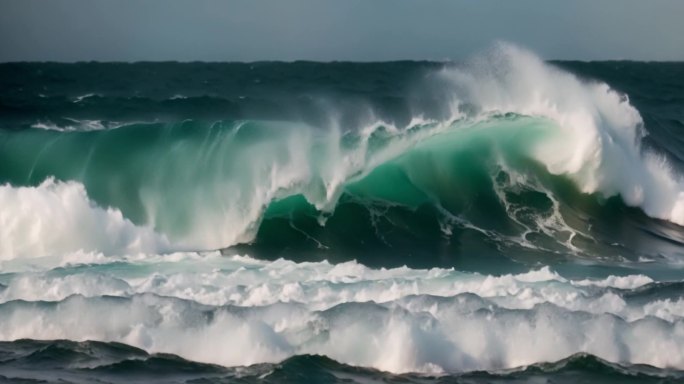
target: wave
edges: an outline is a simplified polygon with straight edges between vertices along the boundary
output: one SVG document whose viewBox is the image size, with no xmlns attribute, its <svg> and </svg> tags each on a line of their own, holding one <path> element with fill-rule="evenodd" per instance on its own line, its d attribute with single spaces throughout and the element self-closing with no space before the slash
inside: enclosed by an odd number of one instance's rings
<svg viewBox="0 0 684 384">
<path fill-rule="evenodd" d="M 88 93 L 86 94 L 85 94 L 75 97 L 73 101 L 75 103 L 79 103 L 86 99 L 93 97 L 99 97 L 100 95 L 93 93 Z"/>
<path fill-rule="evenodd" d="M 549 66 L 530 54 L 508 46 L 504 46 L 483 58 L 476 59 L 472 72 L 458 72 L 449 74 L 456 85 L 458 101 L 464 100 L 485 111 L 511 112 L 529 116 L 543 116 L 555 122 L 560 134 L 555 137 L 559 140 L 545 140 L 533 146 L 530 155 L 546 167 L 549 173 L 569 176 L 584 193 L 600 192 L 604 197 L 619 194 L 628 205 L 640 207 L 650 216 L 668 220 L 679 224 L 683 224 L 681 179 L 664 160 L 656 154 L 642 151 L 640 140 L 646 134 L 639 112 L 629 104 L 627 96 L 618 94 L 603 83 L 588 83 L 580 81 L 574 76 Z"/>
<path fill-rule="evenodd" d="M 63 340 L 42 341 L 25 339 L 11 342 L 0 342 L 0 349 L 3 353 L 3 357 L 0 361 L 0 380 L 11 382 L 21 381 L 85 383 L 95 381 L 109 383 L 138 381 L 166 383 L 172 377 L 180 382 L 193 379 L 202 379 L 235 378 L 236 374 L 225 368 L 188 361 L 176 356 L 163 354 L 151 355 L 142 350 L 120 343 L 106 343 L 94 341 L 78 342 Z M 164 375 L 165 379 L 159 379 L 160 374 Z M 47 381 L 46 375 L 51 376 Z"/>
<path fill-rule="evenodd" d="M 0 343 L 0 348 L 13 358 L 0 362 L 0 371 L 12 369 L 8 377 L 0 377 L 9 380 L 39 380 L 46 372 L 50 372 L 52 378 L 75 383 L 86 382 L 96 378 L 98 382 L 116 383 L 137 380 L 153 383 L 166 382 L 171 379 L 178 382 L 191 382 L 206 380 L 214 382 L 271 383 L 299 383 L 306 382 L 351 383 L 375 381 L 387 383 L 412 381 L 429 382 L 436 378 L 422 375 L 397 375 L 376 370 L 345 365 L 323 356 L 313 355 L 297 355 L 278 364 L 264 364 L 236 369 L 231 369 L 188 361 L 177 356 L 168 354 L 150 355 L 141 350 L 122 344 L 114 343 L 88 342 L 20 340 L 12 343 Z M 516 378 L 531 381 L 540 380 L 552 375 L 555 383 L 574 383 L 579 377 L 585 380 L 608 382 L 661 383 L 664 379 L 663 375 L 647 366 L 634 366 L 626 367 L 610 363 L 590 355 L 579 354 L 554 363 L 537 364 L 508 372 L 489 372 L 455 375 L 450 379 L 471 383 L 508 381 Z M 681 378 L 681 372 L 674 371 L 667 374 L 668 378 Z M 35 372 L 37 364 L 41 369 L 42 375 Z"/>
<path fill-rule="evenodd" d="M 530 272 L 497 276 L 482 275 L 437 268 L 418 270 L 405 267 L 389 269 L 371 269 L 355 261 L 337 264 L 327 262 L 297 263 L 281 259 L 273 262 L 262 261 L 240 256 L 225 257 L 216 252 L 204 255 L 177 253 L 161 256 L 143 255 L 124 257 L 107 257 L 81 253 L 71 255 L 62 263 L 47 263 L 42 266 L 49 268 L 67 268 L 71 265 L 98 265 L 104 272 L 110 263 L 124 263 L 150 265 L 169 263 L 176 278 L 169 279 L 154 274 L 129 283 L 127 275 L 121 278 L 94 274 L 57 276 L 26 273 L 35 269 L 36 263 L 31 264 L 29 270 L 2 265 L 6 273 L 25 274 L 14 278 L 0 291 L 0 302 L 16 300 L 43 301 L 61 301 L 72 295 L 94 297 L 106 295 L 123 296 L 150 292 L 163 296 L 177 297 L 209 305 L 220 305 L 226 303 L 242 306 L 260 306 L 286 302 L 305 303 L 316 309 L 323 309 L 342 304 L 344 300 L 386 302 L 410 295 L 448 296 L 459 294 L 474 293 L 482 297 L 502 297 L 500 304 L 510 308 L 529 308 L 539 303 L 550 302 L 567 309 L 591 311 L 594 306 L 603 311 L 600 301 L 621 303 L 619 315 L 632 320 L 655 314 L 625 306 L 619 297 L 628 295 L 630 300 L 643 300 L 643 290 L 655 290 L 657 294 L 651 293 L 651 299 L 678 299 L 661 294 L 668 289 L 655 283 L 645 275 L 611 276 L 601 280 L 569 280 L 546 268 Z M 577 293 L 571 297 L 555 297 L 555 292 L 544 292 L 545 284 L 564 287 Z M 227 275 L 209 273 L 218 266 L 224 267 Z M 338 283 L 342 284 L 336 290 L 329 290 Z M 188 274 L 178 273 L 180 269 Z"/>
<path fill-rule="evenodd" d="M 81 120 L 69 118 L 63 118 L 57 121 L 59 122 L 46 121 L 34 123 L 30 127 L 34 129 L 50 130 L 62 132 L 79 131 L 89 131 L 98 130 L 115 129 L 129 124 L 117 122 L 83 119 Z"/>
<path fill-rule="evenodd" d="M 98 382 L 116 383 L 134 380 L 153 383 L 171 380 L 179 382 L 193 382 L 201 380 L 224 382 L 238 381 L 244 383 L 296 383 L 309 382 L 350 383 L 376 381 L 388 383 L 412 381 L 427 382 L 434 378 L 428 376 L 398 375 L 371 369 L 349 366 L 320 355 L 298 355 L 277 364 L 263 364 L 234 369 L 188 361 L 174 355 L 164 354 L 149 355 L 144 351 L 124 344 L 89 341 L 77 342 L 62 340 L 44 341 L 30 340 L 0 343 L 0 348 L 8 357 L 0 362 L 0 372 L 12 370 L 7 377 L 0 377 L 9 380 L 40 380 L 46 372 L 50 372 L 51 378 L 75 383 L 86 382 L 96 378 Z M 586 380 L 606 382 L 663 382 L 663 374 L 647 366 L 622 366 L 604 361 L 591 355 L 579 354 L 554 363 L 537 364 L 507 372 L 484 372 L 456 375 L 451 379 L 473 383 L 526 378 L 530 381 L 540 380 L 552 374 L 555 383 L 573 383 L 580 377 Z M 672 371 L 667 374 L 669 378 L 681 378 L 681 372 Z M 35 373 L 38 366 L 41 373 Z"/>
<path fill-rule="evenodd" d="M 522 274 L 495 276 L 461 272 L 450 269 L 371 269 L 354 262 L 335 265 L 328 263 L 267 262 L 245 257 L 224 257 L 217 253 L 205 255 L 187 253 L 166 258 L 110 259 L 106 263 L 88 266 L 73 264 L 58 268 L 6 274 L 2 278 L 7 287 L 0 292 L 0 340 L 30 339 L 120 342 L 154 353 L 171 353 L 198 362 L 230 366 L 278 362 L 302 354 L 322 354 L 342 363 L 397 373 L 416 372 L 438 375 L 477 371 L 498 371 L 559 359 L 586 352 L 608 361 L 625 365 L 646 364 L 660 368 L 684 369 L 683 337 L 684 302 L 668 293 L 647 295 L 639 293 L 654 282 L 640 275 L 586 280 L 567 280 L 547 268 Z"/>
<path fill-rule="evenodd" d="M 257 245 L 300 236 L 320 250 L 332 248 L 329 244 L 349 243 L 340 233 L 353 230 L 358 221 L 345 222 L 345 217 L 360 212 L 378 247 L 386 243 L 396 250 L 404 237 L 423 243 L 444 243 L 438 239 L 473 236 L 487 240 L 494 248 L 512 244 L 523 249 L 539 249 L 549 253 L 590 253 L 582 245 L 591 242 L 590 225 L 583 217 L 587 196 L 573 196 L 572 188 L 599 200 L 618 195 L 629 206 L 638 207 L 652 217 L 684 225 L 684 185 L 667 161 L 639 145 L 645 133 L 640 115 L 625 97 L 603 83 L 583 81 L 514 46 L 502 45 L 462 66 L 449 66 L 425 78 L 426 85 L 441 101 L 442 118 L 435 119 L 417 115 L 405 126 L 396 126 L 377 118 L 371 110 L 363 115 L 367 123 L 349 126 L 332 114 L 322 129 L 295 122 L 239 121 L 132 124 L 113 130 L 61 132 L 38 130 L 0 131 L 0 180 L 10 184 L 3 187 L 10 198 L 27 193 L 49 177 L 57 178 L 52 189 L 81 188 L 97 205 L 121 212 L 139 230 L 153 237 L 167 236 L 177 249 L 209 250 L 248 243 Z M 70 248 L 117 253 L 135 251 L 135 242 L 86 244 L 75 238 Z M 42 254 L 52 245 L 37 235 L 21 252 Z M 343 224 L 331 235 L 319 232 L 335 222 Z M 26 209 L 7 214 L 17 220 L 32 212 Z M 103 215 L 98 227 L 110 227 L 111 215 Z M 0 227 L 0 238 L 11 239 L 16 235 Z M 4 253 L 5 258 L 18 256 L 15 245 Z M 566 205 L 579 207 L 580 213 L 564 211 Z M 398 240 L 385 240 L 396 231 Z M 601 253 L 624 253 L 624 248 Z M 433 229 L 421 235 L 420 226 Z M 419 224 L 405 224 L 423 218 Z M 65 211 L 67 217 L 79 214 Z"/>
</svg>

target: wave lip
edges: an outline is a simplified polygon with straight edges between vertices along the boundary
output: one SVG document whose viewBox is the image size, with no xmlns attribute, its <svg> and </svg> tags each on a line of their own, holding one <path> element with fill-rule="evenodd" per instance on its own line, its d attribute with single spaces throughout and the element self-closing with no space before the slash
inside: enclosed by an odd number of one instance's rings
<svg viewBox="0 0 684 384">
<path fill-rule="evenodd" d="M 640 113 L 630 104 L 626 95 L 619 94 L 604 83 L 582 81 L 570 74 L 543 62 L 532 53 L 508 44 L 502 44 L 484 56 L 475 58 L 467 70 L 444 71 L 444 77 L 451 80 L 455 88 L 454 97 L 455 109 L 465 104 L 484 112 L 515 113 L 528 116 L 544 116 L 557 123 L 558 135 L 549 140 L 536 143 L 530 154 L 553 174 L 568 175 L 583 193 L 597 192 L 605 196 L 619 195 L 629 206 L 638 206 L 651 216 L 684 225 L 684 185 L 681 178 L 663 157 L 642 148 L 641 140 L 646 133 Z"/>
</svg>

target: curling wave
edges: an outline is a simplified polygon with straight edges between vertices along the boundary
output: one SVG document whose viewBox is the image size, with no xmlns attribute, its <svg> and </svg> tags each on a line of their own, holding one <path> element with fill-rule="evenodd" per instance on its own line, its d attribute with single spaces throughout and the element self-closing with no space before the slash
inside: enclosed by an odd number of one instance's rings
<svg viewBox="0 0 684 384">
<path fill-rule="evenodd" d="M 396 249 L 402 240 L 436 244 L 475 235 L 498 247 L 510 245 L 554 253 L 588 253 L 583 244 L 592 242 L 588 224 L 581 213 L 563 212 L 564 205 L 586 209 L 586 198 L 572 193 L 572 189 L 601 198 L 619 195 L 626 205 L 638 207 L 652 217 L 684 225 L 684 184 L 666 160 L 640 146 L 644 132 L 642 118 L 626 98 L 603 83 L 583 81 L 514 46 L 502 45 L 463 66 L 447 66 L 424 79 L 433 99 L 440 99 L 440 117 L 418 113 L 406 127 L 387 123 L 368 112 L 365 124 L 349 126 L 331 114 L 325 127 L 317 128 L 296 122 L 240 121 L 131 124 L 108 130 L 58 132 L 39 129 L 0 132 L 0 181 L 7 183 L 3 188 L 4 220 L 13 225 L 0 226 L 3 258 L 82 249 L 114 254 L 156 249 L 216 249 L 245 243 L 268 248 L 279 241 L 292 246 L 293 239 L 322 250 L 349 243 L 343 234 L 357 227 L 370 229 L 368 242 Z M 118 233 L 114 236 L 77 235 L 69 226 L 53 226 L 54 236 L 42 236 L 43 230 L 27 228 L 29 222 L 50 222 L 52 213 L 23 208 L 13 203 L 31 192 L 37 202 L 69 189 L 77 189 L 79 202 L 65 206 L 61 216 L 76 220 L 86 209 L 107 214 L 90 214 L 99 233 Z M 17 232 L 38 234 L 22 243 Z"/>
</svg>

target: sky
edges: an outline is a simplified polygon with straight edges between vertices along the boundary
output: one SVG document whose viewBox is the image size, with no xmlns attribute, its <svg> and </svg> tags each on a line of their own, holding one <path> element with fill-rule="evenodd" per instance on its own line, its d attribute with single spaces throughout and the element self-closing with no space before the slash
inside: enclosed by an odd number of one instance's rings
<svg viewBox="0 0 684 384">
<path fill-rule="evenodd" d="M 605 59 L 660 60 L 684 60 L 684 0 L 319 0 L 0 0 L 0 61 L 146 61 L 175 60 L 179 61 L 338 60 L 360 61 L 413 60 L 444 60 L 464 58 L 500 40 L 527 47 L 546 59 L 600 60 Z"/>
</svg>

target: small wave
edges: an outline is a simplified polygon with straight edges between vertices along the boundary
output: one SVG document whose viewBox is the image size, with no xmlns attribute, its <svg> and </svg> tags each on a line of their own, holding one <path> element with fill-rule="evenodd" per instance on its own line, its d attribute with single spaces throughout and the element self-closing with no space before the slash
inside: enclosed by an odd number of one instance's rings
<svg viewBox="0 0 684 384">
<path fill-rule="evenodd" d="M 125 123 L 108 121 L 83 119 L 81 120 L 69 118 L 62 118 L 63 122 L 55 123 L 50 121 L 44 122 L 38 122 L 31 125 L 31 128 L 51 131 L 66 132 L 82 132 L 113 129 L 136 123 Z"/>
<path fill-rule="evenodd" d="M 127 383 L 133 381 L 144 381 L 148 383 L 167 382 L 171 380 L 182 382 L 199 381 L 257 383 L 299 383 L 304 382 L 355 383 L 379 382 L 388 383 L 414 381 L 423 383 L 436 381 L 441 382 L 451 379 L 471 383 L 487 383 L 514 379 L 530 381 L 537 381 L 552 377 L 554 383 L 575 383 L 578 379 L 601 382 L 618 382 L 661 383 L 665 378 L 680 379 L 683 372 L 673 371 L 662 372 L 648 366 L 621 366 L 587 354 L 578 354 L 554 363 L 542 363 L 505 372 L 481 372 L 454 375 L 450 378 L 408 374 L 398 375 L 373 369 L 350 366 L 320 355 L 299 355 L 291 357 L 278 364 L 261 364 L 232 369 L 189 361 L 174 355 L 164 354 L 149 355 L 143 351 L 124 344 L 89 341 L 77 342 L 62 340 L 45 341 L 31 340 L 0 343 L 0 348 L 9 357 L 0 363 L 0 372 L 7 372 L 7 376 L 0 376 L 8 380 L 39 380 L 47 374 L 54 379 L 77 383 L 95 381 L 102 382 L 105 374 L 107 383 Z"/>
<path fill-rule="evenodd" d="M 100 95 L 96 93 L 89 93 L 87 94 L 81 95 L 74 98 L 73 101 L 75 103 L 79 103 L 89 98 L 95 97 L 99 97 Z"/>
</svg>

